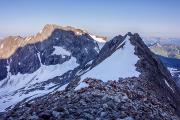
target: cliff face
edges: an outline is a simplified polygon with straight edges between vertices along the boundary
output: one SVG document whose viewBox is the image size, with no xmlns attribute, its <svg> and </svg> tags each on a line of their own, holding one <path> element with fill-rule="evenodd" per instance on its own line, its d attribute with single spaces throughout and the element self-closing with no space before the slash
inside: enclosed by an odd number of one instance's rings
<svg viewBox="0 0 180 120">
<path fill-rule="evenodd" d="M 1 79 L 0 83 L 1 87 L 1 93 L 0 100 L 3 110 L 12 105 L 13 108 L 3 115 L 4 119 L 17 119 L 21 118 L 38 119 L 42 118 L 47 119 L 110 119 L 114 118 L 129 119 L 178 119 L 178 113 L 180 113 L 180 91 L 173 80 L 171 75 L 161 62 L 148 48 L 144 43 L 138 34 L 127 33 L 124 37 L 120 35 L 105 43 L 101 49 L 92 36 L 81 30 L 77 29 L 74 31 L 72 27 L 67 27 L 68 30 L 60 28 L 55 29 L 49 37 L 42 41 L 26 45 L 17 49 L 16 52 L 7 59 L 1 59 L 0 63 L 2 70 L 0 73 Z M 16 106 L 16 102 L 20 102 Z"/>
<path fill-rule="evenodd" d="M 0 80 L 4 79 L 7 75 L 7 72 L 10 72 L 13 75 L 17 75 L 18 72 L 23 74 L 28 73 L 32 73 L 37 70 L 40 66 L 40 64 L 46 65 L 50 65 L 61 64 L 71 58 L 67 55 L 62 55 L 63 49 L 72 54 L 71 56 L 76 58 L 78 64 L 83 64 L 93 58 L 97 55 L 99 50 L 96 42 L 87 34 L 77 35 L 72 31 L 66 31 L 62 29 L 54 29 L 54 30 L 50 36 L 41 42 L 36 41 L 36 42 L 31 44 L 25 43 L 28 44 L 22 47 L 17 47 L 16 51 L 12 54 L 12 53 L 7 51 L 7 53 L 12 55 L 7 59 L 4 59 L 0 60 L 0 63 L 5 66 L 9 65 L 10 66 L 9 71 L 5 68 L 1 70 L 6 72 L 6 74 L 1 74 L 1 76 Z M 9 41 L 14 41 L 14 38 L 6 41 L 8 42 L 14 46 L 16 46 L 11 42 Z M 8 44 L 4 46 L 4 50 L 7 47 L 8 50 Z M 46 31 L 46 27 L 45 26 L 44 31 Z M 2 53 L 6 54 L 6 51 Z M 55 54 L 57 53 L 55 52 L 60 52 L 60 53 Z M 15 42 L 16 44 L 19 42 Z M 6 64 L 3 63 L 6 62 Z M 43 33 L 44 34 L 47 32 Z"/>
<path fill-rule="evenodd" d="M 87 34 L 92 38 L 100 42 L 105 42 L 107 41 L 107 37 L 102 36 L 92 35 L 89 33 L 87 31 L 76 28 L 69 26 L 60 26 L 53 24 L 48 24 L 44 26 L 44 27 L 40 32 L 33 36 L 24 37 L 16 36 L 10 36 L 0 41 L 0 58 L 2 59 L 6 59 L 10 57 L 10 56 L 14 54 L 19 47 L 23 47 L 29 44 L 35 44 L 39 42 L 43 42 L 45 40 L 52 38 L 53 34 L 55 34 L 55 30 L 61 30 L 65 32 L 69 32 L 73 33 L 77 36 L 79 36 Z"/>
<path fill-rule="evenodd" d="M 135 47 L 136 51 L 135 54 L 137 54 L 139 56 L 140 60 L 138 61 L 137 68 L 141 71 L 141 75 L 145 74 L 144 75 L 148 81 L 152 81 L 158 88 L 162 94 L 166 96 L 163 97 L 167 97 L 166 99 L 170 100 L 171 105 L 176 108 L 177 113 L 180 113 L 180 90 L 176 85 L 175 81 L 173 80 L 171 75 L 170 73 L 157 56 L 151 52 L 141 39 L 138 34 L 136 34 L 130 39 L 133 45 L 137 47 Z"/>
<path fill-rule="evenodd" d="M 1 67 L 0 76 L 0 91 L 1 91 L 0 95 L 2 104 L 3 104 L 1 108 L 2 110 L 7 107 L 16 103 L 28 97 L 41 94 L 42 95 L 51 92 L 61 86 L 65 84 L 73 78 L 80 67 L 97 56 L 99 51 L 99 47 L 96 41 L 92 39 L 90 35 L 86 33 L 80 34 L 74 33 L 78 31 L 73 31 L 73 27 L 71 32 L 60 28 L 56 28 L 51 34 L 48 38 L 40 42 L 36 42 L 31 44 L 27 44 L 22 47 L 18 47 L 16 51 L 7 59 L 0 59 L 0 69 Z M 50 89 L 49 92 L 45 89 Z M 46 26 L 44 31 L 47 30 Z M 14 101 L 15 98 L 18 101 Z"/>
<path fill-rule="evenodd" d="M 25 37 L 24 38 L 19 36 L 11 36 L 6 38 L 0 42 L 0 47 L 1 45 L 0 50 L 1 50 L 0 53 L 0 58 L 4 59 L 8 58 L 16 52 L 16 51 L 19 47 L 23 47 L 29 44 L 38 43 L 36 42 L 41 42 L 47 39 L 51 36 L 55 29 L 60 29 L 64 31 L 69 31 L 73 32 L 77 35 L 80 35 L 85 34 L 85 31 L 71 27 L 70 26 L 64 27 L 52 24 L 49 24 L 45 25 L 43 29 L 40 32 L 33 36 Z"/>
</svg>

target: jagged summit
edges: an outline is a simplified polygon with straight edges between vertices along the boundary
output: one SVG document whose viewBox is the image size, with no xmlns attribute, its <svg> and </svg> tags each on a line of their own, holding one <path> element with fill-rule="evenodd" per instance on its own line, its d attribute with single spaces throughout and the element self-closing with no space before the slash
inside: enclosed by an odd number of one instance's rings
<svg viewBox="0 0 180 120">
<path fill-rule="evenodd" d="M 91 36 L 92 38 L 93 39 L 99 42 L 106 42 L 107 38 L 105 37 L 93 35 L 88 33 L 87 31 L 79 29 L 74 27 L 68 26 L 61 26 L 54 24 L 46 24 L 42 30 L 35 35 L 30 36 L 26 37 L 16 36 L 10 36 L 3 39 L 0 43 L 0 58 L 3 59 L 9 58 L 19 47 L 22 47 L 29 44 L 33 44 L 39 42 L 41 42 L 47 39 L 52 36 L 53 32 L 57 29 L 65 31 L 70 31 L 74 33 L 74 34 L 78 36 L 80 35 L 87 34 Z"/>
<path fill-rule="evenodd" d="M 54 24 L 46 24 L 42 30 L 42 31 L 39 32 L 42 33 L 51 33 L 56 29 L 61 29 L 67 31 L 72 31 L 77 35 L 81 35 L 87 33 L 86 31 L 80 29 L 70 26 L 61 26 Z"/>
<path fill-rule="evenodd" d="M 93 39 L 99 42 L 106 42 L 107 41 L 107 37 L 96 35 L 91 34 L 89 33 L 85 30 L 84 30 L 70 26 L 61 26 L 54 24 L 46 24 L 42 30 L 41 29 L 40 33 L 45 33 L 43 34 L 47 35 L 47 33 L 51 33 L 56 29 L 61 29 L 67 31 L 71 31 L 75 33 L 77 35 L 89 34 Z"/>
</svg>

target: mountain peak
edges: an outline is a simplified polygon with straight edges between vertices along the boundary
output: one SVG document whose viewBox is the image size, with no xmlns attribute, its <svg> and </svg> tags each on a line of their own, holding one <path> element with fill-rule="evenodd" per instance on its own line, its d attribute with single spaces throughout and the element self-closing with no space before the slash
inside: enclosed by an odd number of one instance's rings
<svg viewBox="0 0 180 120">
<path fill-rule="evenodd" d="M 81 29 L 70 26 L 62 26 L 54 24 L 46 24 L 42 30 L 42 31 L 39 32 L 41 33 L 46 32 L 44 33 L 48 32 L 52 33 L 55 29 L 61 29 L 67 31 L 71 31 L 75 33 L 77 35 L 81 35 L 88 32 L 84 31 L 86 30 L 81 30 Z"/>
<path fill-rule="evenodd" d="M 65 31 L 75 32 L 73 33 L 78 36 L 85 34 L 89 34 L 91 37 L 93 39 L 99 42 L 106 42 L 107 38 L 102 36 L 98 36 L 90 34 L 86 31 L 81 29 L 70 26 L 61 26 L 54 24 L 46 24 L 40 32 L 39 32 L 35 35 L 25 37 L 17 36 L 10 36 L 3 39 L 0 43 L 0 58 L 8 58 L 20 47 L 22 47 L 29 44 L 33 44 L 39 42 L 41 42 L 48 39 L 51 35 L 52 37 L 53 31 L 55 31 L 57 29 Z"/>
<path fill-rule="evenodd" d="M 41 33 L 45 32 L 47 35 L 47 31 L 48 33 L 52 33 L 55 29 L 59 29 L 67 31 L 71 31 L 75 33 L 77 35 L 82 35 L 86 33 L 90 35 L 93 39 L 99 42 L 103 42 L 103 43 L 107 41 L 107 37 L 98 35 L 93 35 L 89 33 L 85 30 L 77 28 L 70 26 L 61 26 L 54 24 L 46 24 L 42 30 L 42 31 L 39 32 Z"/>
</svg>

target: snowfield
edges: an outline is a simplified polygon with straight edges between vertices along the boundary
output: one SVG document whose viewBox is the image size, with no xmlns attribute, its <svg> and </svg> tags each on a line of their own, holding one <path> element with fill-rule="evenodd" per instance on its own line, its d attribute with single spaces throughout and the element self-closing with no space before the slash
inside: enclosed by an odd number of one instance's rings
<svg viewBox="0 0 180 120">
<path fill-rule="evenodd" d="M 33 91 L 28 94 L 24 94 L 23 92 L 12 93 L 14 92 L 8 92 L 3 95 L 1 93 L 0 98 L 0 112 L 4 112 L 6 108 L 10 107 L 10 106 L 12 107 L 19 102 L 25 99 L 28 100 L 30 100 L 37 97 L 42 96 L 49 93 L 54 92 L 52 91 L 56 88 L 52 89 L 47 89 L 52 86 L 50 85 L 46 86 L 45 85 L 46 89 L 44 90 L 39 90 Z"/>
<path fill-rule="evenodd" d="M 81 76 L 81 80 L 75 90 L 78 90 L 82 88 L 87 87 L 86 83 L 85 83 L 82 81 L 86 78 L 93 78 L 103 80 L 103 82 L 106 82 L 110 80 L 119 80 L 119 78 L 133 77 L 137 77 L 141 74 L 137 71 L 136 72 L 136 67 L 135 65 L 139 59 L 134 53 L 134 47 L 130 42 L 129 37 L 126 37 L 126 38 L 123 43 L 125 42 L 125 43 L 124 47 L 117 50 L 109 57 L 104 60 L 104 61 L 88 72 Z"/>
<path fill-rule="evenodd" d="M 1 81 L 0 82 L 0 86 L 2 86 L 0 89 L 0 103 L 1 107 L 0 108 L 0 112 L 5 110 L 4 109 L 19 102 L 25 98 L 31 97 L 31 99 L 35 97 L 41 96 L 48 93 L 53 91 L 53 89 L 47 89 L 54 86 L 53 83 L 47 86 L 46 85 L 44 90 L 39 90 L 33 91 L 27 94 L 24 94 L 23 91 L 26 90 L 33 89 L 31 88 L 36 87 L 35 84 L 40 83 L 61 75 L 70 70 L 72 70 L 80 64 L 77 64 L 76 62 L 76 58 L 72 57 L 70 57 L 72 58 L 68 61 L 62 64 L 52 65 L 47 66 L 41 64 L 41 66 L 38 70 L 33 73 L 29 74 L 22 74 L 18 73 L 17 75 L 13 75 L 9 74 L 7 78 Z M 15 93 L 14 92 L 16 91 L 19 90 L 19 92 Z M 8 82 L 4 85 L 2 85 L 6 82 Z M 21 88 L 22 90 L 22 91 L 20 90 Z M 63 88 L 59 89 L 60 90 Z M 9 67 L 8 68 L 9 70 Z"/>
<path fill-rule="evenodd" d="M 134 46 L 130 43 L 129 38 L 128 36 L 125 40 L 125 45 L 124 47 L 117 50 L 111 56 L 106 59 L 101 63 L 91 70 L 82 76 L 82 79 L 84 79 L 88 77 L 93 78 L 100 79 L 106 82 L 109 80 L 118 80 L 121 76 L 121 78 L 132 77 L 138 77 L 140 73 L 136 71 L 136 67 L 135 65 L 139 59 L 134 53 Z"/>
<path fill-rule="evenodd" d="M 55 46 L 52 48 L 56 48 L 55 49 L 52 54 L 52 55 L 56 55 L 69 56 L 72 54 L 63 48 L 59 46 Z"/>
</svg>

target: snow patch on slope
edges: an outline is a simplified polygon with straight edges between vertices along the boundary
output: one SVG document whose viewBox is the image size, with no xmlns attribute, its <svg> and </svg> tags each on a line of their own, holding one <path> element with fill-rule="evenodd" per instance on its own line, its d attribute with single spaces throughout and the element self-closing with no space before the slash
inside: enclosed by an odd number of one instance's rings
<svg viewBox="0 0 180 120">
<path fill-rule="evenodd" d="M 168 69 L 172 76 L 176 73 L 180 71 L 177 70 L 179 69 L 173 68 L 168 67 Z"/>
<path fill-rule="evenodd" d="M 10 106 L 12 107 L 19 102 L 27 98 L 27 100 L 29 100 L 37 97 L 42 96 L 51 92 L 56 88 L 52 89 L 47 89 L 47 88 L 51 86 L 49 85 L 46 87 L 45 85 L 46 89 L 46 90 L 39 90 L 33 91 L 28 94 L 24 94 L 23 92 L 17 92 L 16 94 L 12 93 L 6 93 L 6 95 L 2 97 L 1 95 L 0 98 L 0 112 L 4 112 L 6 108 L 10 107 Z"/>
<path fill-rule="evenodd" d="M 101 43 L 105 43 L 106 41 L 102 38 L 98 37 L 94 35 L 90 35 L 93 39 Z"/>
<path fill-rule="evenodd" d="M 165 79 L 165 84 L 174 92 L 173 88 L 169 85 L 169 84 Z"/>
<path fill-rule="evenodd" d="M 168 69 L 175 80 L 176 83 L 179 88 L 180 88 L 180 70 L 176 68 L 172 68 L 168 67 Z M 168 85 L 168 87 L 169 87 L 169 86 Z"/>
<path fill-rule="evenodd" d="M 5 82 L 9 81 L 8 82 L 6 85 L 1 88 L 1 94 L 2 90 L 4 90 L 13 91 L 19 89 L 21 87 L 28 86 L 33 84 L 38 83 L 45 81 L 49 79 L 51 79 L 57 76 L 59 76 L 66 72 L 70 70 L 72 70 L 80 64 L 78 64 L 76 63 L 76 59 L 73 57 L 71 57 L 71 59 L 63 64 L 51 65 L 45 66 L 47 65 L 42 65 L 38 70 L 33 73 L 29 74 L 22 74 L 18 73 L 17 75 L 11 75 L 9 79 L 5 79 L 1 81 L 0 82 L 0 86 Z"/>
<path fill-rule="evenodd" d="M 71 53 L 63 48 L 58 46 L 54 46 L 53 48 L 55 48 L 55 49 L 52 54 L 54 55 L 55 54 L 56 55 L 69 56 L 71 55 Z"/>
<path fill-rule="evenodd" d="M 90 86 L 82 80 L 84 79 L 81 79 L 79 82 L 78 86 L 74 89 L 77 90 L 79 90 L 83 88 Z"/>
<path fill-rule="evenodd" d="M 129 38 L 130 37 L 126 37 L 125 42 L 125 43 L 124 47 L 117 50 L 111 56 L 106 59 L 101 63 L 91 70 L 82 76 L 82 79 L 89 78 L 101 79 L 102 80 L 105 82 L 106 82 L 109 80 L 118 80 L 121 76 L 121 78 L 132 77 L 137 77 L 141 74 L 140 73 L 136 71 L 136 67 L 135 65 L 139 59 L 134 53 L 134 46 L 130 43 Z"/>
<path fill-rule="evenodd" d="M 23 90 L 27 90 L 31 89 L 32 86 L 35 86 L 35 84 L 43 82 L 53 78 L 57 76 L 60 76 L 66 72 L 70 70 L 72 70 L 80 64 L 77 64 L 76 62 L 76 58 L 72 57 L 71 58 L 69 61 L 62 63 L 64 64 L 50 65 L 48 66 L 41 64 L 41 66 L 38 70 L 33 73 L 29 74 L 23 74 L 17 73 L 19 74 L 15 75 L 8 74 L 8 77 L 0 82 L 0 86 L 4 86 L 0 88 L 0 111 L 4 111 L 4 109 L 10 106 L 19 102 L 25 98 L 33 96 L 39 96 L 49 93 L 50 90 L 47 89 L 51 86 L 46 86 L 45 90 L 37 90 L 29 93 L 27 94 L 15 93 L 13 92 L 18 91 L 23 88 Z M 7 68 L 8 68 L 9 71 L 9 65 Z M 40 59 L 40 56 L 39 57 Z"/>
<path fill-rule="evenodd" d="M 57 89 L 57 91 L 61 91 L 65 90 L 65 89 L 68 85 L 69 83 L 66 84 Z"/>
</svg>

